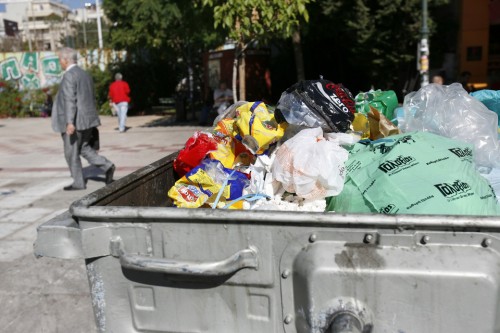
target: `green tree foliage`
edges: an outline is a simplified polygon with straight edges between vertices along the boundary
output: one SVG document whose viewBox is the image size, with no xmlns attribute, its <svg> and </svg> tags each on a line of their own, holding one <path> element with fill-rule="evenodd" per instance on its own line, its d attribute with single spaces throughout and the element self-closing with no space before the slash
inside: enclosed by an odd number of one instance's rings
<svg viewBox="0 0 500 333">
<path fill-rule="evenodd" d="M 199 0 L 203 6 L 209 7 L 213 8 L 213 13 L 216 27 L 220 26 L 224 28 L 227 32 L 228 37 L 237 42 L 236 54 L 239 55 L 243 53 L 250 43 L 257 41 L 264 43 L 272 38 L 289 38 L 299 29 L 301 21 L 309 22 L 309 15 L 306 6 L 314 0 Z M 244 61 L 240 65 L 240 99 L 245 99 L 244 82 L 245 82 L 244 73 Z M 235 91 L 236 73 L 236 69 L 233 69 L 233 88 Z"/>
<path fill-rule="evenodd" d="M 131 86 L 133 101 L 140 104 L 140 108 L 153 104 L 161 97 L 171 96 L 174 92 L 175 85 L 182 78 L 186 77 L 194 81 L 201 76 L 201 65 L 202 53 L 210 47 L 219 44 L 223 41 L 223 35 L 213 28 L 213 15 L 207 8 L 195 7 L 191 1 L 179 0 L 106 0 L 103 4 L 104 10 L 110 21 L 109 34 L 111 46 L 115 49 L 128 50 L 128 63 L 118 65 L 113 71 L 120 70 Z M 190 86 L 195 87 L 200 86 L 199 82 L 193 82 Z M 191 98 L 195 92 L 191 92 Z"/>
<path fill-rule="evenodd" d="M 214 18 L 216 26 L 221 26 L 228 31 L 228 35 L 231 39 L 245 44 L 256 39 L 266 41 L 273 37 L 278 36 L 285 38 L 291 37 L 293 32 L 299 25 L 302 19 L 308 22 L 309 16 L 306 5 L 314 0 L 208 0 L 201 0 L 202 4 L 213 8 Z"/>
<path fill-rule="evenodd" d="M 91 20 L 85 23 L 81 22 L 74 22 L 72 25 L 74 32 L 72 43 L 75 49 L 98 49 L 99 45 L 98 40 L 98 29 L 96 20 Z M 103 44 L 104 48 L 110 48 L 111 42 L 109 32 L 109 23 L 102 19 L 102 30 Z"/>
<path fill-rule="evenodd" d="M 216 42 L 219 37 L 217 33 L 213 28 L 213 19 L 210 12 L 202 8 L 194 7 L 190 1 L 176 0 L 106 0 L 104 4 L 104 9 L 108 18 L 112 22 L 110 32 L 111 41 L 116 48 L 129 50 L 149 48 L 163 50 L 170 49 L 176 51 L 182 50 L 188 45 L 208 45 Z"/>
<path fill-rule="evenodd" d="M 411 62 L 414 67 L 416 59 L 417 45 L 420 39 L 420 34 L 422 18 L 422 0 L 322 0 L 321 5 L 322 13 L 328 23 L 328 31 L 336 35 L 337 45 L 345 50 L 350 50 L 344 54 L 351 65 L 366 73 L 369 83 L 378 88 L 390 88 L 393 82 L 397 81 L 401 71 Z M 448 0 L 428 0 L 430 13 L 428 22 L 432 36 L 435 29 L 435 25 L 432 19 L 433 10 L 449 2 Z"/>
</svg>

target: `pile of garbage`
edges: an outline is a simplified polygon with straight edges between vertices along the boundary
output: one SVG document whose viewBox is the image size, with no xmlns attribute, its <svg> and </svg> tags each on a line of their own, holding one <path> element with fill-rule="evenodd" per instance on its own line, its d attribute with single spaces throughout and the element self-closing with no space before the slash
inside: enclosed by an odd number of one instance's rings
<svg viewBox="0 0 500 333">
<path fill-rule="evenodd" d="M 480 215 L 498 215 L 500 211 L 496 194 L 500 192 L 500 144 L 498 140 L 498 118 L 500 94 L 489 90 L 472 97 L 458 83 L 447 86 L 431 84 L 407 95 L 401 108 L 394 92 L 379 90 L 359 93 L 355 98 L 345 86 L 321 79 L 298 82 L 283 93 L 275 110 L 260 102 L 237 102 L 216 118 L 212 130 L 195 132 L 174 160 L 174 169 L 179 178 L 167 193 L 176 207 L 194 208 L 304 211 L 354 213 Z"/>
</svg>

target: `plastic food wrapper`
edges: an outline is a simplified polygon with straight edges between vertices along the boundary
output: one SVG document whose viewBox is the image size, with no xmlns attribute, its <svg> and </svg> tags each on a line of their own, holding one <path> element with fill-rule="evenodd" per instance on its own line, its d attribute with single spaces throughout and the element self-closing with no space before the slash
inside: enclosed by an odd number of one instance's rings
<svg viewBox="0 0 500 333">
<path fill-rule="evenodd" d="M 472 144 L 474 148 L 474 158 L 478 167 L 500 167 L 500 147 L 497 130 L 498 118 L 497 114 L 491 111 L 483 104 L 467 93 L 459 83 L 454 83 L 449 86 L 430 84 L 413 93 L 408 94 L 404 100 L 404 122 L 400 127 L 403 132 L 420 131 L 430 132 Z"/>
<path fill-rule="evenodd" d="M 352 128 L 355 132 L 360 134 L 362 139 L 369 139 L 370 137 L 370 123 L 368 117 L 368 116 L 363 113 L 355 113 L 353 122 L 352 123 Z"/>
<path fill-rule="evenodd" d="M 355 104 L 354 99 L 350 91 L 341 84 L 335 84 L 327 80 L 306 80 L 295 84 L 282 93 L 277 106 L 276 117 L 280 119 L 282 117 L 290 124 L 305 126 L 311 128 L 321 127 L 326 132 L 345 132 L 350 129 L 351 123 L 354 118 L 355 108 Z"/>
<path fill-rule="evenodd" d="M 221 120 L 226 119 L 232 119 L 236 118 L 237 110 L 239 107 L 248 103 L 250 103 L 246 101 L 239 101 L 229 106 L 223 113 L 218 115 L 214 121 L 214 126 L 216 126 Z"/>
<path fill-rule="evenodd" d="M 275 180 L 279 181 L 287 192 L 294 193 L 299 197 L 310 200 L 324 198 L 328 196 L 336 195 L 342 191 L 344 182 L 345 170 L 344 163 L 348 157 L 348 152 L 337 143 L 324 138 L 322 128 L 315 128 L 313 129 L 304 129 L 279 147 L 276 152 L 276 157 L 272 166 L 272 173 Z"/>
<path fill-rule="evenodd" d="M 398 100 L 396 94 L 393 90 L 384 91 L 380 90 L 370 90 L 372 91 L 358 93 L 355 98 L 355 102 L 356 112 L 366 114 L 370 113 L 371 107 L 374 108 L 384 115 L 387 119 L 393 119 L 394 115 L 394 110 L 398 105 Z"/>
<path fill-rule="evenodd" d="M 370 106 L 370 110 L 368 114 L 367 114 L 369 122 L 370 132 L 370 139 L 375 140 L 393 135 L 400 134 L 399 128 L 390 121 L 385 115 L 381 113 L 376 109 Z"/>
<path fill-rule="evenodd" d="M 426 132 L 413 132 L 394 136 L 373 142 L 361 142 L 353 146 L 346 164 L 347 174 L 344 190 L 338 197 L 328 198 L 328 211 L 361 213 L 372 212 L 390 214 L 439 214 L 462 215 L 498 215 L 500 211 L 493 189 L 474 167 L 472 145 Z"/>
<path fill-rule="evenodd" d="M 473 92 L 470 93 L 470 95 L 477 99 L 481 102 L 490 110 L 494 112 L 498 115 L 500 115 L 500 91 L 493 90 L 489 90 L 485 89 L 486 90 L 481 90 Z M 500 126 L 500 116 L 499 119 L 498 126 Z"/>
<path fill-rule="evenodd" d="M 371 106 L 369 106 L 370 110 L 367 114 L 361 113 L 356 113 L 355 118 L 352 125 L 354 131 L 358 133 L 362 136 L 362 139 L 368 139 L 375 140 L 393 135 L 400 134 L 399 128 L 382 114 L 378 110 Z"/>
<path fill-rule="evenodd" d="M 243 205 L 243 201 L 238 201 L 232 205 L 230 202 L 241 197 L 244 189 L 248 184 L 248 179 L 246 175 L 238 171 L 225 168 L 219 161 L 208 159 L 204 159 L 200 165 L 194 168 L 183 177 L 176 182 L 169 190 L 168 195 L 174 202 L 174 206 L 185 208 L 197 208 L 202 207 L 242 209 Z"/>
<path fill-rule="evenodd" d="M 240 142 L 232 137 L 234 130 L 235 119 L 221 119 L 216 125 L 213 130 L 213 135 L 214 139 L 217 143 L 217 149 L 209 153 L 208 156 L 213 159 L 219 160 L 226 168 L 238 168 L 251 165 L 255 160 L 255 156 Z"/>
<path fill-rule="evenodd" d="M 235 117 L 233 137 L 240 141 L 247 147 L 250 152 L 257 155 L 262 154 L 273 144 L 279 141 L 284 135 L 287 126 L 286 122 L 278 123 L 275 118 L 273 113 L 269 112 L 264 102 L 249 102 L 237 108 Z"/>
<path fill-rule="evenodd" d="M 195 132 L 193 136 L 188 139 L 185 145 L 185 148 L 180 151 L 174 162 L 173 166 L 176 173 L 181 177 L 198 165 L 206 156 L 210 152 L 217 149 L 217 143 L 214 139 L 212 134 L 208 133 L 200 132 Z"/>
</svg>

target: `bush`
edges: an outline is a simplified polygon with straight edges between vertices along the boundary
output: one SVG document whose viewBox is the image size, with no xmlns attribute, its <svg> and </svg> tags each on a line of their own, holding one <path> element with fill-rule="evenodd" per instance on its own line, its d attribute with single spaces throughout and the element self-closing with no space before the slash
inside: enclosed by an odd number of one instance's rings
<svg viewBox="0 0 500 333">
<path fill-rule="evenodd" d="M 12 81 L 4 81 L 0 79 L 0 117 L 4 118 L 7 117 L 37 117 L 42 115 L 41 110 L 47 98 L 47 92 L 49 92 L 54 98 L 58 88 L 58 85 L 42 89 L 26 90 L 20 90 L 16 83 Z"/>
<path fill-rule="evenodd" d="M 99 114 L 104 115 L 112 115 L 111 110 L 108 101 L 109 101 L 108 97 L 109 85 L 112 83 L 113 75 L 107 67 L 103 72 L 98 66 L 92 66 L 87 70 L 93 78 L 94 84 L 95 93 L 96 101 L 96 105 L 98 108 Z"/>
<path fill-rule="evenodd" d="M 0 79 L 0 117 L 4 118 L 7 117 L 13 117 L 22 116 L 23 104 L 23 94 L 19 90 L 16 84 L 11 81 L 5 81 Z"/>
</svg>

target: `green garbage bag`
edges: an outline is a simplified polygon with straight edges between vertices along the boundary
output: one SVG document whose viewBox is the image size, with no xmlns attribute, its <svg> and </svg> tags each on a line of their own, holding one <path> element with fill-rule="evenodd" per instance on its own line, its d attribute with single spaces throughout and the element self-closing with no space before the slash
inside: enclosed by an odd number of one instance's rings
<svg viewBox="0 0 500 333">
<path fill-rule="evenodd" d="M 337 197 L 328 199 L 327 210 L 339 212 L 361 213 L 368 212 L 376 212 L 388 214 L 432 214 L 455 215 L 496 215 L 500 213 L 495 194 L 488 182 L 476 170 L 473 163 L 473 148 L 469 144 L 426 132 L 411 132 L 376 141 L 357 143 L 350 151 L 349 159 L 346 163 L 347 174 L 344 191 Z"/>
<path fill-rule="evenodd" d="M 384 91 L 380 90 L 371 90 L 373 91 L 363 92 L 359 93 L 355 98 L 355 104 L 356 112 L 366 114 L 370 113 L 370 105 L 376 109 L 380 112 L 387 118 L 391 121 L 394 117 L 394 110 L 398 105 L 398 100 L 396 95 L 393 90 Z"/>
</svg>

